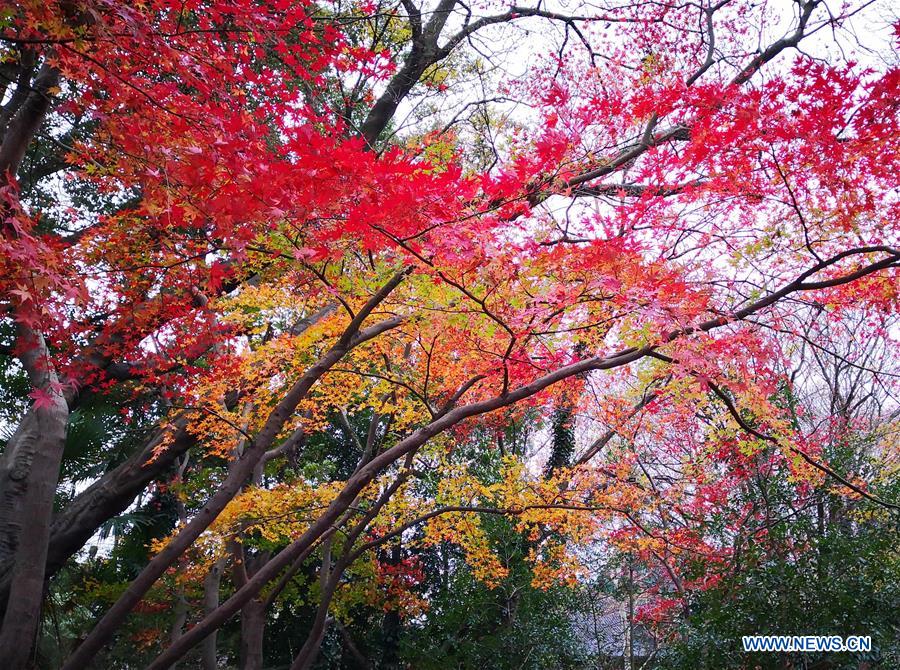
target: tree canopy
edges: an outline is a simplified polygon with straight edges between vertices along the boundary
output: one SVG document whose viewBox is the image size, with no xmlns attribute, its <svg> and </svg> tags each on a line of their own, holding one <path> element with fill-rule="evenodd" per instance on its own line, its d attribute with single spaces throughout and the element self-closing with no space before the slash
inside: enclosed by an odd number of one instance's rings
<svg viewBox="0 0 900 670">
<path fill-rule="evenodd" d="M 872 634 L 878 650 L 863 661 L 888 667 L 897 657 L 897 434 L 898 172 L 900 157 L 898 26 L 886 3 L 823 1 L 577 2 L 268 0 L 21 0 L 0 10 L 0 525 L 0 656 L 8 667 L 223 667 L 483 667 L 501 655 L 521 667 L 586 667 L 602 645 L 585 643 L 584 623 L 603 598 L 627 613 L 626 645 L 605 659 L 686 667 L 748 667 L 777 661 L 737 653 L 741 633 Z M 861 660 L 823 657 L 826 668 Z"/>
</svg>

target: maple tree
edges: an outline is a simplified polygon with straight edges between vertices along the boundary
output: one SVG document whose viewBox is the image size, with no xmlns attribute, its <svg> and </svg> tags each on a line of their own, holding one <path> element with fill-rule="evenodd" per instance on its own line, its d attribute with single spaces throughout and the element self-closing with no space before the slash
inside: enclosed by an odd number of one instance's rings
<svg viewBox="0 0 900 670">
<path fill-rule="evenodd" d="M 175 500 L 177 524 L 153 549 L 62 665 L 82 669 L 111 644 L 135 610 L 152 611 L 165 587 L 180 607 L 170 636 L 150 636 L 160 655 L 147 667 L 168 668 L 202 642 L 206 667 L 216 666 L 216 631 L 240 612 L 244 668 L 260 667 L 266 615 L 305 566 L 316 565 L 316 610 L 290 667 L 312 667 L 332 617 L 360 601 L 410 615 L 428 606 L 416 589 L 421 567 L 390 548 L 418 532 L 409 552 L 451 544 L 489 588 L 509 576 L 490 545 L 487 518 L 502 517 L 522 537 L 535 588 L 577 584 L 589 571 L 582 549 L 600 542 L 665 568 L 678 593 L 655 603 L 660 614 L 690 591 L 710 588 L 738 550 L 710 529 L 723 522 L 736 534 L 758 510 L 732 510 L 726 523 L 715 516 L 757 471 L 777 467 L 797 490 L 827 486 L 895 515 L 899 505 L 856 463 L 833 462 L 827 448 L 859 432 L 855 420 L 814 422 L 794 401 L 804 386 L 784 370 L 800 345 L 830 353 L 843 338 L 829 324 L 859 323 L 852 335 L 882 353 L 863 370 L 878 384 L 891 384 L 897 285 L 898 70 L 837 59 L 832 65 L 796 47 L 822 39 L 844 47 L 843 34 L 862 7 L 829 8 L 815 0 L 793 2 L 785 13 L 749 2 L 588 4 L 569 12 L 500 3 L 322 2 L 291 0 L 25 2 L 0 12 L 2 111 L 0 115 L 0 285 L 10 430 L 0 462 L 0 654 L 12 669 L 27 666 L 47 581 L 148 488 Z M 85 416 L 104 423 L 88 474 L 57 510 L 53 504 Z M 505 429 L 542 416 L 561 445 L 545 468 L 503 443 Z M 507 74 L 477 47 L 483 38 L 514 46 L 520 30 L 539 34 L 523 74 Z M 463 446 L 507 455 L 487 480 L 454 458 Z M 302 455 L 335 431 L 342 433 L 337 466 L 317 470 Z M 897 455 L 889 432 L 871 431 L 885 463 Z M 704 579 L 688 579 L 685 560 L 705 555 Z M 576 452 L 574 424 L 591 427 L 591 446 Z M 682 475 L 658 487 L 653 478 L 668 468 Z"/>
</svg>

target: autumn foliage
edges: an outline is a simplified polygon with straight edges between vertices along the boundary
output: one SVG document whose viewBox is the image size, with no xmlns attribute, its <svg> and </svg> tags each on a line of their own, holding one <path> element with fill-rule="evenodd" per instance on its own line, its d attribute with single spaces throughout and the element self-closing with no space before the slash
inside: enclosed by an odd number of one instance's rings
<svg viewBox="0 0 900 670">
<path fill-rule="evenodd" d="M 782 11 L 755 2 L 611 3 L 552 9 L 534 5 L 390 2 L 26 0 L 0 11 L 0 330 L 5 376 L 19 380 L 3 398 L 7 437 L 0 461 L 0 589 L 5 607 L 0 652 L 14 670 L 29 666 L 47 579 L 79 561 L 95 533 L 148 496 L 172 502 L 177 517 L 144 547 L 141 562 L 117 591 L 91 581 L 97 620 L 64 645 L 65 669 L 84 668 L 126 638 L 145 651 L 150 668 L 166 668 L 203 643 L 203 663 L 216 662 L 216 631 L 240 616 L 243 668 L 261 667 L 266 613 L 288 601 L 310 607 L 307 630 L 294 631 L 292 669 L 313 667 L 328 626 L 349 626 L 362 607 L 408 622 L 429 610 L 427 553 L 452 545 L 475 579 L 494 589 L 511 575 L 491 536 L 499 518 L 516 534 L 535 589 L 574 588 L 592 578 L 592 555 L 613 551 L 656 577 L 638 615 L 665 637 L 693 593 L 708 591 L 741 570 L 748 542 L 765 544 L 773 513 L 749 495 L 761 478 L 779 478 L 798 507 L 824 492 L 881 520 L 900 510 L 887 485 L 897 476 L 896 414 L 888 400 L 873 413 L 853 401 L 818 403 L 809 367 L 825 359 L 848 362 L 867 400 L 895 391 L 899 251 L 897 194 L 900 70 L 853 47 L 854 5 L 831 10 L 815 0 L 786 3 Z M 68 472 L 85 417 L 101 417 L 105 430 L 84 477 Z M 549 433 L 572 444 L 551 463 L 536 446 Z M 510 425 L 533 427 L 528 448 L 509 445 Z M 866 456 L 866 465 L 834 458 L 836 444 Z M 478 51 L 483 36 L 496 40 L 496 54 Z M 53 509 L 56 490 L 76 490 Z"/>
</svg>

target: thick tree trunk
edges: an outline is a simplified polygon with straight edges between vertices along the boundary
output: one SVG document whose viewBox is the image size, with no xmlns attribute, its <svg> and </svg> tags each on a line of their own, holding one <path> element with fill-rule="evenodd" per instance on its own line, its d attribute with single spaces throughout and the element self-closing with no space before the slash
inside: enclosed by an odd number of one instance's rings
<svg viewBox="0 0 900 670">
<path fill-rule="evenodd" d="M 21 105 L 5 127 L 0 127 L 0 185 L 6 185 L 6 175 L 16 173 L 32 139 L 46 117 L 53 101 L 51 90 L 58 85 L 60 77 L 58 69 L 45 63 L 32 82 L 20 81 L 14 97 L 23 92 L 27 93 Z M 17 107 L 11 106 L 11 110 Z"/>
<path fill-rule="evenodd" d="M 266 617 L 266 603 L 258 599 L 252 599 L 241 609 L 240 670 L 262 670 L 263 664 L 263 645 Z"/>
<path fill-rule="evenodd" d="M 9 604 L 5 607 L 0 638 L 0 656 L 7 670 L 23 669 L 28 662 L 40 616 L 50 523 L 64 445 L 68 410 L 42 334 L 21 323 L 18 327 L 17 342 L 22 351 L 20 358 L 34 389 L 42 392 L 44 400 L 27 411 L 0 459 L 0 559 L 11 563 L 11 587 Z M 32 55 L 24 51 L 17 67 L 21 75 L 7 107 L 10 116 L 4 116 L 0 125 L 0 188 L 16 187 L 11 182 L 34 136 L 44 121 L 53 101 L 52 90 L 59 82 L 59 71 L 45 61 L 33 81 L 29 81 L 35 63 L 27 62 Z M 17 239 L 17 231 L 5 224 L 5 205 L 0 208 L 0 234 L 11 239 Z"/>
<path fill-rule="evenodd" d="M 188 603 L 182 587 L 178 594 L 173 614 L 173 622 L 170 634 L 170 641 L 175 642 L 182 636 L 189 611 Z M 176 670 L 176 664 L 173 664 L 169 670 Z"/>
<path fill-rule="evenodd" d="M 261 670 L 263 665 L 263 644 L 267 610 L 270 603 L 267 598 L 257 597 L 248 601 L 241 610 L 241 631 L 239 652 L 239 670 Z M 239 589 L 247 583 L 249 576 L 271 559 L 271 555 L 268 551 L 255 554 L 248 554 L 242 545 L 235 543 L 232 548 L 233 578 L 235 587 Z"/>
<path fill-rule="evenodd" d="M 204 614 L 207 615 L 216 609 L 219 605 L 219 592 L 222 572 L 224 565 L 224 560 L 220 559 L 213 566 L 204 580 L 204 587 L 203 604 Z M 217 634 L 213 633 L 203 641 L 201 648 L 201 664 L 202 670 L 216 670 L 218 666 L 217 660 Z"/>
<path fill-rule="evenodd" d="M 35 389 L 40 389 L 49 400 L 30 408 L 0 458 L 0 524 L 2 555 L 12 561 L 10 598 L 4 614 L 0 640 L 0 656 L 7 670 L 18 670 L 25 667 L 28 661 L 39 621 L 44 588 L 44 568 L 46 560 L 51 516 L 65 440 L 68 408 L 59 386 L 57 377 L 49 362 L 47 349 L 42 335 L 20 326 L 19 340 L 27 349 L 21 359 Z"/>
<path fill-rule="evenodd" d="M 65 565 L 69 558 L 79 551 L 104 523 L 126 509 L 149 483 L 171 468 L 176 461 L 197 441 L 185 428 L 186 420 L 180 417 L 173 427 L 175 435 L 167 447 L 154 459 L 154 451 L 167 432 L 159 431 L 142 450 L 108 473 L 81 493 L 63 510 L 53 516 L 46 559 L 45 580 L 49 578 Z M 6 602 L 10 592 L 13 565 L 12 558 L 4 551 L 0 549 L 0 610 Z"/>
<path fill-rule="evenodd" d="M 399 71 L 392 77 L 383 93 L 373 105 L 360 129 L 360 133 L 371 147 L 393 117 L 400 103 L 416 85 L 427 68 L 446 57 L 451 52 L 438 48 L 438 41 L 457 0 L 442 0 L 432 11 L 430 18 L 414 41 L 412 47 Z"/>
</svg>

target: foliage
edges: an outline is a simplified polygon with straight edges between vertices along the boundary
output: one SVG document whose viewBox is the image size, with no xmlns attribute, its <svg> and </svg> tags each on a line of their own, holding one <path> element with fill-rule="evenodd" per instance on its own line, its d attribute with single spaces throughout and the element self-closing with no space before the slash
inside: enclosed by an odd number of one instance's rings
<svg viewBox="0 0 900 670">
<path fill-rule="evenodd" d="M 744 668 L 749 664 L 762 668 L 781 668 L 788 662 L 802 662 L 801 654 L 745 654 L 739 647 L 742 635 L 823 635 L 871 635 L 874 650 L 866 654 L 806 654 L 805 662 L 823 667 L 854 668 L 864 661 L 874 668 L 895 668 L 898 658 L 896 608 L 900 598 L 897 588 L 900 567 L 896 550 L 898 528 L 889 518 L 859 522 L 860 509 L 827 526 L 827 532 L 820 534 L 812 517 L 796 519 L 773 528 L 766 541 L 748 547 L 741 569 L 723 578 L 714 588 L 692 594 L 689 605 L 690 616 L 677 627 L 677 641 L 662 653 L 660 668 Z"/>
<path fill-rule="evenodd" d="M 586 660 L 567 614 L 589 582 L 623 600 L 666 645 L 657 662 L 714 667 L 745 662 L 710 644 L 767 620 L 777 632 L 797 624 L 889 636 L 896 566 L 887 537 L 898 507 L 896 422 L 898 269 L 899 69 L 849 38 L 861 17 L 884 22 L 877 5 L 798 0 L 784 8 L 743 0 L 675 4 L 614 2 L 548 9 L 542 4 L 277 0 L 26 0 L 0 12 L 0 518 L 0 654 L 14 670 L 28 667 L 32 638 L 46 667 L 171 667 L 179 661 L 259 667 L 491 665 L 509 647 L 511 667 L 575 667 Z M 892 663 L 897 650 L 882 642 L 875 662 Z"/>
</svg>

